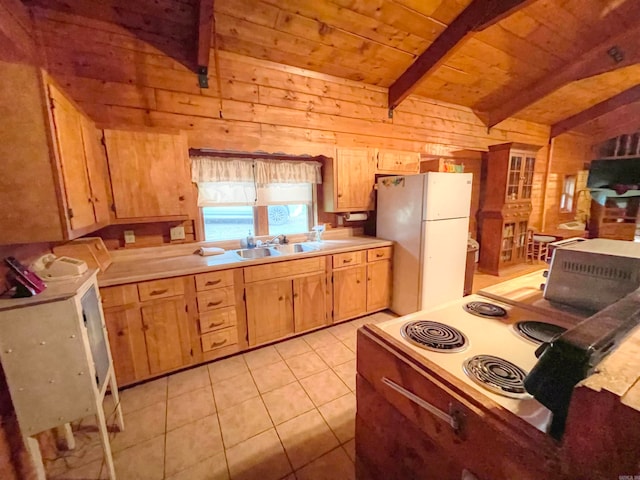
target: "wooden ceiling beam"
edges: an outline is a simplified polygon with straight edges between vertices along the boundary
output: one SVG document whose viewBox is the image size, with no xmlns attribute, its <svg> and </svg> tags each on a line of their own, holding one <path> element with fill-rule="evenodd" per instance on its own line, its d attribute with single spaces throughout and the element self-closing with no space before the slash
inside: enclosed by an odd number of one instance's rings
<svg viewBox="0 0 640 480">
<path fill-rule="evenodd" d="M 549 74 L 544 78 L 531 84 L 525 88 L 517 95 L 503 102 L 496 108 L 487 112 L 488 120 L 488 127 L 490 128 L 511 117 L 528 106 L 566 85 L 572 82 L 615 70 L 640 62 L 640 51 L 637 40 L 640 36 L 640 24 L 600 44 L 583 55 L 576 61 L 567 65 L 559 70 Z"/>
<path fill-rule="evenodd" d="M 577 132 L 589 136 L 593 143 L 607 140 L 623 134 L 631 134 L 640 131 L 640 101 L 636 101 L 625 105 L 616 110 L 595 119 L 575 129 Z"/>
<path fill-rule="evenodd" d="M 420 81 L 437 67 L 462 44 L 464 39 L 474 31 L 480 31 L 492 25 L 503 18 L 526 6 L 534 0 L 473 0 L 451 23 L 397 80 L 389 87 L 388 102 L 389 109 L 394 109 L 415 89 Z"/>
<path fill-rule="evenodd" d="M 554 138 L 561 134 L 571 130 L 578 126 L 582 125 L 613 111 L 627 104 L 640 101 L 640 84 L 593 106 L 577 114 L 563 120 L 552 125 L 550 137 Z"/>
<path fill-rule="evenodd" d="M 197 46 L 197 64 L 199 68 L 208 68 L 209 64 L 209 56 L 212 43 L 213 20 L 214 10 L 214 0 L 200 0 L 199 3 L 198 29 Z"/>
</svg>

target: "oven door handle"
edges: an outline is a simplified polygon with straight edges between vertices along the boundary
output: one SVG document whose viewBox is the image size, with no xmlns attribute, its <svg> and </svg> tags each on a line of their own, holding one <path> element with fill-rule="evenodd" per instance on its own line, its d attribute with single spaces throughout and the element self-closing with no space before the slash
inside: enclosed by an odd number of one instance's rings
<svg viewBox="0 0 640 480">
<path fill-rule="evenodd" d="M 386 385 L 437 417 L 450 425 L 454 432 L 458 433 L 460 432 L 462 423 L 460 417 L 460 413 L 455 411 L 451 404 L 450 407 L 451 414 L 447 414 L 435 406 L 389 379 L 384 377 L 380 380 Z"/>
</svg>

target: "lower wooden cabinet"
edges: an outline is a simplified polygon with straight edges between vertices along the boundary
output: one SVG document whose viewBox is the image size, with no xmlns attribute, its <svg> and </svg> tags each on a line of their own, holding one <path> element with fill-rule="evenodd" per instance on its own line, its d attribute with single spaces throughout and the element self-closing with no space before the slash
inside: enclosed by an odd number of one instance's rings
<svg viewBox="0 0 640 480">
<path fill-rule="evenodd" d="M 334 307 L 333 316 L 334 322 L 345 320 L 362 315 L 366 313 L 366 296 L 367 292 L 366 269 L 365 264 L 333 271 L 333 285 Z"/>
<path fill-rule="evenodd" d="M 294 332 L 298 333 L 323 326 L 329 324 L 329 319 L 327 313 L 327 307 L 326 274 L 321 273 L 293 279 Z"/>
<path fill-rule="evenodd" d="M 264 265 L 245 268 L 245 284 L 247 319 L 249 346 L 254 346 L 325 325 L 331 323 L 327 311 L 327 280 L 324 256 L 300 260 L 293 260 L 272 265 Z M 265 280 L 267 273 L 276 278 Z"/>
<path fill-rule="evenodd" d="M 116 377 L 120 385 L 132 383 L 137 380 L 149 377 L 150 371 L 141 313 L 138 305 L 130 307 L 105 308 L 104 315 L 109 337 L 110 345 Z"/>
<path fill-rule="evenodd" d="M 110 287 L 100 289 L 118 384 L 127 385 L 191 365 L 208 361 L 304 332 L 387 308 L 390 304 L 391 278 L 391 246 L 278 262 Z"/>
<path fill-rule="evenodd" d="M 105 319 L 110 340 L 116 376 L 120 385 L 125 385 L 192 364 L 192 353 L 189 329 L 190 321 L 187 310 L 185 293 L 193 282 L 192 277 L 179 277 L 105 288 L 100 289 L 103 304 Z"/>
<path fill-rule="evenodd" d="M 390 305 L 391 285 L 391 247 L 381 247 L 379 248 L 333 255 L 333 322 L 339 322 L 384 309 Z"/>
<path fill-rule="evenodd" d="M 271 341 L 288 335 L 294 332 L 292 288 L 292 279 L 283 279 L 260 283 L 245 286 L 246 296 L 247 319 L 249 335 L 249 345 L 252 346 Z"/>
<path fill-rule="evenodd" d="M 190 353 L 188 329 L 188 320 L 184 296 L 150 302 L 151 304 L 142 306 L 141 310 L 142 320 L 142 326 L 146 343 L 150 374 L 158 374 L 179 368 L 190 363 Z"/>
</svg>

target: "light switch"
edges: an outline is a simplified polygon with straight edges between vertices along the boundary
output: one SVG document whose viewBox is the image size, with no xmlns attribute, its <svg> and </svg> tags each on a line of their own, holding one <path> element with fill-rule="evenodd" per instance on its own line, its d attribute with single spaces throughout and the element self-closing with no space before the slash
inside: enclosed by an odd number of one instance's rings
<svg viewBox="0 0 640 480">
<path fill-rule="evenodd" d="M 185 231 L 184 226 L 175 226 L 177 227 L 170 228 L 170 239 L 173 240 L 184 240 L 185 238 Z"/>
<path fill-rule="evenodd" d="M 131 244 L 135 243 L 135 234 L 133 230 L 128 230 L 124 231 L 124 236 L 125 244 Z"/>
</svg>

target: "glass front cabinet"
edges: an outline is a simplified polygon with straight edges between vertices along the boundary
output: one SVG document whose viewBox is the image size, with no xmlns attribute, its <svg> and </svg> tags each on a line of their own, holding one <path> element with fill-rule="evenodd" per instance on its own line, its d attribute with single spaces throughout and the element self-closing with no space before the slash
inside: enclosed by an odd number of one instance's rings
<svg viewBox="0 0 640 480">
<path fill-rule="evenodd" d="M 491 146 L 484 160 L 482 183 L 483 184 L 479 222 L 480 251 L 479 270 L 496 275 L 500 274 L 503 269 L 526 261 L 527 233 L 529 226 L 529 219 L 532 209 L 531 199 L 534 194 L 534 180 L 536 155 L 541 146 L 522 144 L 509 143 Z"/>
</svg>

